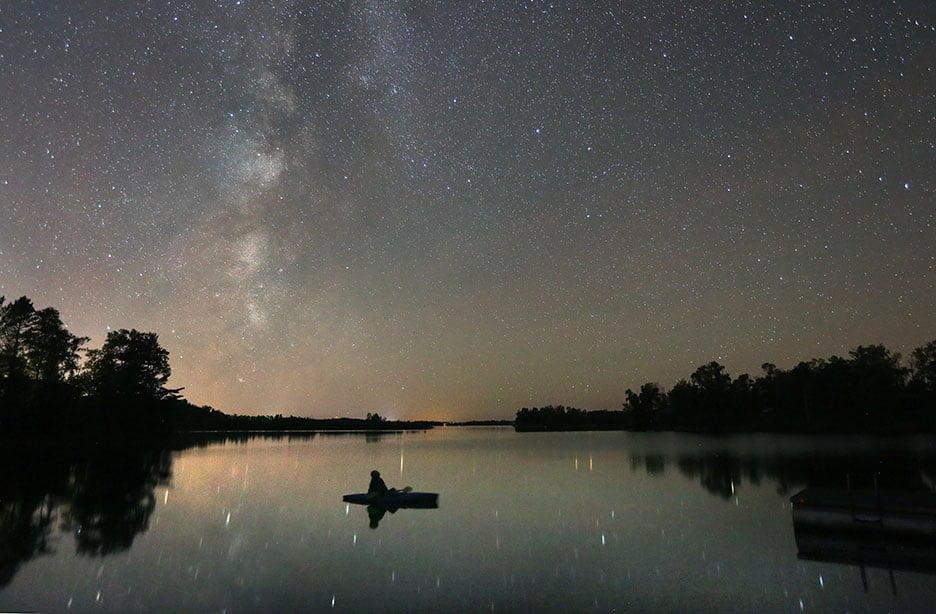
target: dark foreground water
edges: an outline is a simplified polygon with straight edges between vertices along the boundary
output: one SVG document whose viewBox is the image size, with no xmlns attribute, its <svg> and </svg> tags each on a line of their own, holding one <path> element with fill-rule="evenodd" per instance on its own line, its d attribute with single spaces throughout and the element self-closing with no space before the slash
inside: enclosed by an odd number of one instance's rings
<svg viewBox="0 0 936 614">
<path fill-rule="evenodd" d="M 789 498 L 807 484 L 832 495 L 871 490 L 876 478 L 885 498 L 932 490 L 936 476 L 936 442 L 926 438 L 891 440 L 752 436 L 717 438 L 675 434 L 559 433 L 516 434 L 510 429 L 446 429 L 420 433 L 269 438 L 209 443 L 173 451 L 143 450 L 81 455 L 27 451 L 2 453 L 0 472 L 0 610 L 151 611 L 444 610 L 540 610 L 544 609 L 668 611 L 910 611 L 936 608 L 936 577 L 928 572 L 935 551 L 925 539 L 913 540 L 914 549 L 893 549 L 893 537 L 881 530 L 870 540 L 833 529 L 798 536 Z M 440 509 L 387 512 L 342 504 L 341 494 L 365 490 L 370 469 L 379 467 L 389 484 L 440 493 Z M 797 540 L 810 546 L 805 561 Z"/>
</svg>

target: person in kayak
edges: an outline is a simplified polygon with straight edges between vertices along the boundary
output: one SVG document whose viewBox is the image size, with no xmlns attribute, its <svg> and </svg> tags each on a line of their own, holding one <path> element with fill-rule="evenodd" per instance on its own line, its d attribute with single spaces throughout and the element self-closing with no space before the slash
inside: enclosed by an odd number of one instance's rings
<svg viewBox="0 0 936 614">
<path fill-rule="evenodd" d="M 392 488 L 388 488 L 377 470 L 373 470 L 371 473 L 371 479 L 367 493 L 369 497 L 374 499 L 384 497 L 384 496 L 397 494 L 397 490 Z"/>
</svg>

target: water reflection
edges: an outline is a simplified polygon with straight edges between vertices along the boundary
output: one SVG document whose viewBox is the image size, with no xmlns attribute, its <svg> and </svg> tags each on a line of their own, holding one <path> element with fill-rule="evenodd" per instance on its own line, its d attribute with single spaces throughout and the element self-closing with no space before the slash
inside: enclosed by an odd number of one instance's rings
<svg viewBox="0 0 936 614">
<path fill-rule="evenodd" d="M 369 520 L 369 527 L 372 529 L 377 529 L 380 522 L 388 512 L 394 515 L 398 510 L 405 509 L 417 509 L 421 510 L 434 509 L 438 509 L 438 503 L 429 503 L 397 505 L 373 504 L 366 506 L 367 513 Z"/>
<path fill-rule="evenodd" d="M 788 495 L 796 488 L 806 485 L 844 488 L 849 482 L 854 488 L 877 481 L 879 487 L 914 492 L 936 492 L 936 458 L 919 452 L 890 448 L 851 454 L 831 451 L 827 452 L 815 451 L 805 454 L 776 452 L 769 454 L 741 453 L 727 449 L 719 449 L 698 453 L 678 453 L 669 457 L 658 454 L 631 455 L 631 470 L 642 470 L 650 477 L 663 477 L 672 464 L 684 476 L 695 481 L 707 492 L 723 499 L 732 499 L 742 484 L 758 485 L 765 481 L 773 483 L 778 494 Z"/>
<path fill-rule="evenodd" d="M 794 533 L 799 559 L 859 567 L 864 592 L 869 589 L 866 568 L 879 568 L 888 570 L 891 590 L 896 594 L 897 586 L 893 571 L 910 571 L 936 573 L 936 493 L 918 490 L 881 490 L 877 483 L 873 489 L 851 487 L 850 483 L 844 488 L 807 487 L 791 498 Z"/>
<path fill-rule="evenodd" d="M 381 520 L 388 511 L 394 514 L 396 510 L 390 510 L 386 507 L 382 506 L 370 505 L 367 508 L 367 512 L 369 519 L 369 527 L 372 529 L 377 529 Z"/>
<path fill-rule="evenodd" d="M 0 587 L 9 583 L 22 565 L 34 557 L 54 551 L 54 534 L 58 532 L 73 534 L 77 554 L 91 557 L 107 555 L 130 548 L 136 536 L 147 530 L 155 504 L 154 487 L 169 482 L 172 462 L 170 452 L 164 449 L 143 449 L 66 451 L 55 449 L 41 452 L 5 449 L 0 457 Z"/>
<path fill-rule="evenodd" d="M 360 433 L 336 432 L 243 432 L 239 433 L 190 433 L 153 445 L 138 447 L 87 447 L 75 449 L 58 446 L 32 446 L 0 449 L 0 589 L 9 584 L 23 565 L 35 557 L 56 552 L 57 536 L 67 534 L 73 536 L 76 554 L 85 557 L 102 557 L 131 549 L 136 537 L 148 530 L 156 504 L 155 489 L 161 485 L 168 485 L 172 477 L 173 454 L 187 449 L 268 441 L 283 442 L 307 441 L 315 437 L 360 437 Z M 382 507 L 374 510 L 368 509 L 371 527 L 376 528 L 384 514 L 399 509 Z M 366 432 L 363 439 L 370 444 L 388 436 L 401 432 Z"/>
<path fill-rule="evenodd" d="M 0 604 L 6 609 L 58 609 L 75 599 L 74 610 L 98 607 L 98 596 L 114 611 L 188 605 L 192 594 L 203 595 L 193 609 L 221 609 L 250 601 L 253 609 L 291 611 L 314 604 L 326 609 L 337 592 L 339 608 L 374 609 L 389 593 L 419 609 L 474 608 L 532 609 L 576 595 L 584 603 L 611 607 L 634 601 L 644 610 L 685 610 L 717 585 L 726 591 L 721 609 L 751 609 L 769 594 L 771 609 L 848 605 L 870 583 L 870 609 L 902 609 L 892 590 L 914 603 L 933 594 L 926 577 L 898 573 L 892 582 L 863 570 L 877 566 L 893 572 L 934 569 L 934 540 L 890 530 L 890 521 L 853 528 L 820 524 L 797 515 L 795 494 L 806 488 L 822 506 L 838 509 L 843 496 L 866 502 L 868 492 L 879 492 L 882 510 L 936 495 L 936 465 L 932 442 L 754 437 L 744 438 L 617 434 L 519 435 L 509 431 L 440 430 L 436 433 L 367 435 L 288 433 L 193 435 L 169 445 L 105 451 L 0 450 Z M 339 501 L 374 466 L 392 468 L 393 481 L 439 491 L 447 499 L 444 514 L 374 506 L 346 506 Z M 855 516 L 868 520 L 867 504 Z"/>
<path fill-rule="evenodd" d="M 843 454 L 833 448 L 814 450 L 807 454 L 739 454 L 725 449 L 693 454 L 678 454 L 672 460 L 657 454 L 632 455 L 631 468 L 655 477 L 663 476 L 671 463 L 683 475 L 695 481 L 708 493 L 725 500 L 733 499 L 744 484 L 758 485 L 765 481 L 773 483 L 778 494 L 787 495 L 795 489 L 800 489 L 791 499 L 792 521 L 797 557 L 802 560 L 857 567 L 863 590 L 869 591 L 867 568 L 879 568 L 888 571 L 890 591 L 897 595 L 896 571 L 936 573 L 936 461 L 930 453 L 900 447 L 863 453 Z"/>
</svg>

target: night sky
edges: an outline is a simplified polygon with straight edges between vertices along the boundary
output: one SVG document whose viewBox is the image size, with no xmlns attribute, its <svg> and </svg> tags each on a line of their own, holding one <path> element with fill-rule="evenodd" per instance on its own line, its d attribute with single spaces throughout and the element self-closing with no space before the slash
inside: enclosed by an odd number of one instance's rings
<svg viewBox="0 0 936 614">
<path fill-rule="evenodd" d="M 189 2 L 7 1 L 0 2 L 0 294 L 59 308 L 68 327 L 99 345 L 110 328 L 154 330 L 172 354 L 173 381 L 190 400 L 230 411 L 328 416 L 378 411 L 393 417 L 508 417 L 522 405 L 558 403 L 619 408 L 625 389 L 654 379 L 667 387 L 705 361 L 720 360 L 735 375 L 769 360 L 781 366 L 875 342 L 905 352 L 936 337 L 936 7 L 931 0 L 789 2 L 785 1 L 467 2 L 193 0 Z"/>
</svg>

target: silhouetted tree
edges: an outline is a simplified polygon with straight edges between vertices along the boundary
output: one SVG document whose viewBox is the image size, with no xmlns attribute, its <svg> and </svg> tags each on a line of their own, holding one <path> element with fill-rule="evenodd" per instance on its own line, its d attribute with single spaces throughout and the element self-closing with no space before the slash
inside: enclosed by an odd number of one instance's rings
<svg viewBox="0 0 936 614">
<path fill-rule="evenodd" d="M 127 401 L 157 401 L 176 397 L 179 391 L 164 387 L 171 374 L 167 351 L 159 345 L 157 333 L 122 329 L 109 332 L 102 348 L 88 351 L 87 378 L 90 393 L 101 398 L 115 399 Z"/>
<path fill-rule="evenodd" d="M 613 419 L 623 412 L 587 412 L 577 408 L 552 405 L 540 408 L 523 408 L 518 412 L 515 426 L 521 429 L 534 430 L 567 429 L 600 428 L 606 424 L 614 424 Z M 593 422 L 589 422 L 589 416 L 596 418 Z"/>
<path fill-rule="evenodd" d="M 697 368 L 689 378 L 692 383 L 699 391 L 716 394 L 721 394 L 726 391 L 731 382 L 731 378 L 725 371 L 725 367 L 714 361 Z"/>
<path fill-rule="evenodd" d="M 0 395 L 9 407 L 19 402 L 26 386 L 26 369 L 27 365 L 25 352 L 28 337 L 36 321 L 36 313 L 31 300 L 25 296 L 6 304 L 4 298 L 0 296 Z"/>
<path fill-rule="evenodd" d="M 892 353 L 882 345 L 873 345 L 869 346 L 860 346 L 850 352 L 851 382 L 851 402 L 864 406 L 864 410 L 869 419 L 878 422 L 885 422 L 891 418 L 896 405 L 902 402 L 901 395 L 909 370 L 901 366 L 901 357 L 899 353 Z"/>
<path fill-rule="evenodd" d="M 910 362 L 910 371 L 913 380 L 929 391 L 936 391 L 936 339 L 923 346 L 917 348 L 912 352 Z"/>
<path fill-rule="evenodd" d="M 690 376 L 691 387 L 690 392 L 692 400 L 688 407 L 678 407 L 674 408 L 688 426 L 698 429 L 705 428 L 713 428 L 720 431 L 726 424 L 726 417 L 729 412 L 728 404 L 731 379 L 724 366 L 713 361 L 697 368 Z"/>
<path fill-rule="evenodd" d="M 156 333 L 122 329 L 109 333 L 101 349 L 88 350 L 84 364 L 80 359 L 88 339 L 74 335 L 65 327 L 57 310 L 53 308 L 37 310 L 26 296 L 9 303 L 0 296 L 0 445 L 24 437 L 56 437 L 73 444 L 89 441 L 106 441 L 126 435 L 148 441 L 162 440 L 173 431 L 196 430 L 294 430 L 327 429 L 335 430 L 405 428 L 423 429 L 432 427 L 432 423 L 387 421 L 378 413 L 368 414 L 367 419 L 340 418 L 325 420 L 283 415 L 251 416 L 228 415 L 208 407 L 196 407 L 179 396 L 180 390 L 166 387 L 171 373 L 168 352 L 161 346 Z"/>
<path fill-rule="evenodd" d="M 88 338 L 75 336 L 64 325 L 57 310 L 51 307 L 36 311 L 34 322 L 27 341 L 26 358 L 32 376 L 39 382 L 45 384 L 58 384 L 74 374 L 79 366 L 80 353 Z"/>
<path fill-rule="evenodd" d="M 679 380 L 667 394 L 655 383 L 644 384 L 639 393 L 626 389 L 622 412 L 568 410 L 550 407 L 519 410 L 515 424 L 519 430 L 593 428 L 623 428 L 639 430 L 746 431 L 754 430 L 815 432 L 834 431 L 936 431 L 936 340 L 912 351 L 909 369 L 902 364 L 901 356 L 881 345 L 858 346 L 845 357 L 836 356 L 800 362 L 787 371 L 771 363 L 763 363 L 761 376 L 753 378 L 745 373 L 733 379 L 719 363 L 713 362 L 697 367 L 688 380 Z"/>
<path fill-rule="evenodd" d="M 648 382 L 641 386 L 639 393 L 635 393 L 628 388 L 625 392 L 626 401 L 623 410 L 631 412 L 634 427 L 651 430 L 659 426 L 666 403 L 666 395 L 657 383 Z"/>
</svg>

